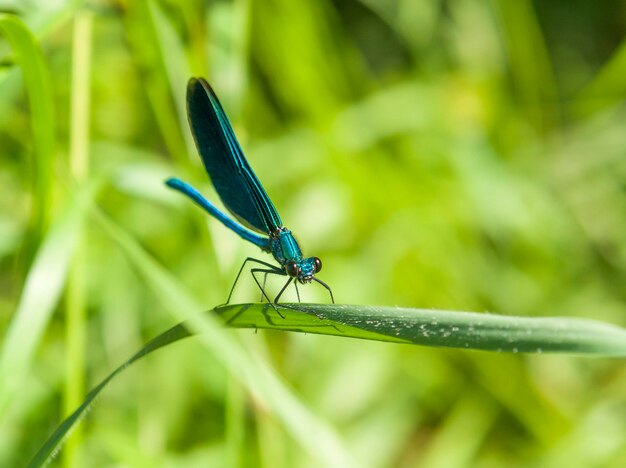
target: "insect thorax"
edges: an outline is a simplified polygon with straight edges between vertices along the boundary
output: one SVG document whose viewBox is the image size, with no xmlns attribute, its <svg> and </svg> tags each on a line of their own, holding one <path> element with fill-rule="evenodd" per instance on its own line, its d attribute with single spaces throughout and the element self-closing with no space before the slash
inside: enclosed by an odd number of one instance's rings
<svg viewBox="0 0 626 468">
<path fill-rule="evenodd" d="M 282 227 L 270 234 L 270 246 L 271 252 L 276 260 L 278 262 L 282 265 L 291 260 L 298 261 L 302 259 L 302 253 L 296 240 L 289 229 Z"/>
</svg>

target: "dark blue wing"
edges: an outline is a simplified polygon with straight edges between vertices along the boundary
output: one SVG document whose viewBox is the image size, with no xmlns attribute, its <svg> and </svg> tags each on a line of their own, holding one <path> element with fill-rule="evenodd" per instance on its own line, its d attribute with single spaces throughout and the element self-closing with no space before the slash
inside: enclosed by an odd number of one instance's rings
<svg viewBox="0 0 626 468">
<path fill-rule="evenodd" d="M 275 208 L 261 184 L 248 163 L 241 149 L 226 115 L 218 99 L 209 84 L 203 79 L 191 78 L 187 88 L 187 102 L 188 118 L 197 147 L 205 167 L 215 188 L 226 208 L 245 226 L 267 234 L 283 225 Z"/>
</svg>

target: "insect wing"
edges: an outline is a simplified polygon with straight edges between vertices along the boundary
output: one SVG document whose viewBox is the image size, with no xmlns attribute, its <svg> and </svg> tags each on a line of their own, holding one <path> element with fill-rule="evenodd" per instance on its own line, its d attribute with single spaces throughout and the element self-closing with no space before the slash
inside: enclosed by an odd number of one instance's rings
<svg viewBox="0 0 626 468">
<path fill-rule="evenodd" d="M 247 162 L 226 115 L 216 95 L 205 80 L 192 78 L 189 82 L 187 90 L 187 104 L 189 121 L 200 156 L 214 186 L 226 208 L 243 224 L 250 228 L 267 234 L 281 226 L 282 222 L 275 208 L 254 172 Z"/>
</svg>

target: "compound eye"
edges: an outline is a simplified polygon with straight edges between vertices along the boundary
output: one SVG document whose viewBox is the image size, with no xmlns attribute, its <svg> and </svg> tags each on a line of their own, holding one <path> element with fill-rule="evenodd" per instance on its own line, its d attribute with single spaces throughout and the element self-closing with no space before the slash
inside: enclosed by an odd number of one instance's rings
<svg viewBox="0 0 626 468">
<path fill-rule="evenodd" d="M 300 268 L 298 264 L 294 261 L 291 261 L 287 263 L 285 267 L 287 272 L 290 277 L 296 277 L 298 276 L 300 272 Z"/>
<path fill-rule="evenodd" d="M 315 273 L 319 272 L 322 268 L 322 264 L 321 260 L 317 257 L 313 257 Z"/>
</svg>

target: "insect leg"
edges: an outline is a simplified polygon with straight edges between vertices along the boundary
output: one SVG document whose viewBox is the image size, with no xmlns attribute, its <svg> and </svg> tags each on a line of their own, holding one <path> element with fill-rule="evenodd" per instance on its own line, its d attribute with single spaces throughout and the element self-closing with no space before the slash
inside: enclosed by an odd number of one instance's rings
<svg viewBox="0 0 626 468">
<path fill-rule="evenodd" d="M 320 284 L 329 292 L 331 300 L 333 304 L 335 303 L 332 291 L 330 287 L 327 284 L 315 277 L 312 278 L 312 279 Z"/>
<path fill-rule="evenodd" d="M 283 276 L 286 274 L 283 271 L 277 268 L 272 266 L 271 270 L 259 268 L 254 268 L 250 270 L 253 278 L 257 285 L 261 290 L 262 295 L 268 302 L 273 309 L 283 318 L 285 318 L 283 314 L 276 308 L 274 303 L 270 301 L 269 297 L 267 295 L 258 280 L 255 274 L 258 272 L 266 274 L 277 274 Z"/>
<path fill-rule="evenodd" d="M 274 269 L 279 269 L 271 264 L 261 260 L 256 259 L 252 257 L 247 257 L 242 264 L 233 284 L 229 293 L 227 300 L 225 304 L 229 304 L 236 285 L 245 266 L 249 262 L 253 262 Z"/>
<path fill-rule="evenodd" d="M 289 277 L 288 281 L 286 283 L 280 291 L 273 302 L 278 303 L 278 301 L 280 297 L 289 285 L 293 280 L 294 279 L 293 277 Z"/>
<path fill-rule="evenodd" d="M 294 281 L 295 291 L 296 289 L 297 298 L 299 303 L 301 302 L 299 293 L 297 281 Z"/>
<path fill-rule="evenodd" d="M 263 284 L 262 289 L 265 290 L 266 283 L 268 272 L 265 272 L 263 278 Z M 260 300 L 261 303 L 263 299 L 263 295 L 261 295 Z"/>
</svg>

